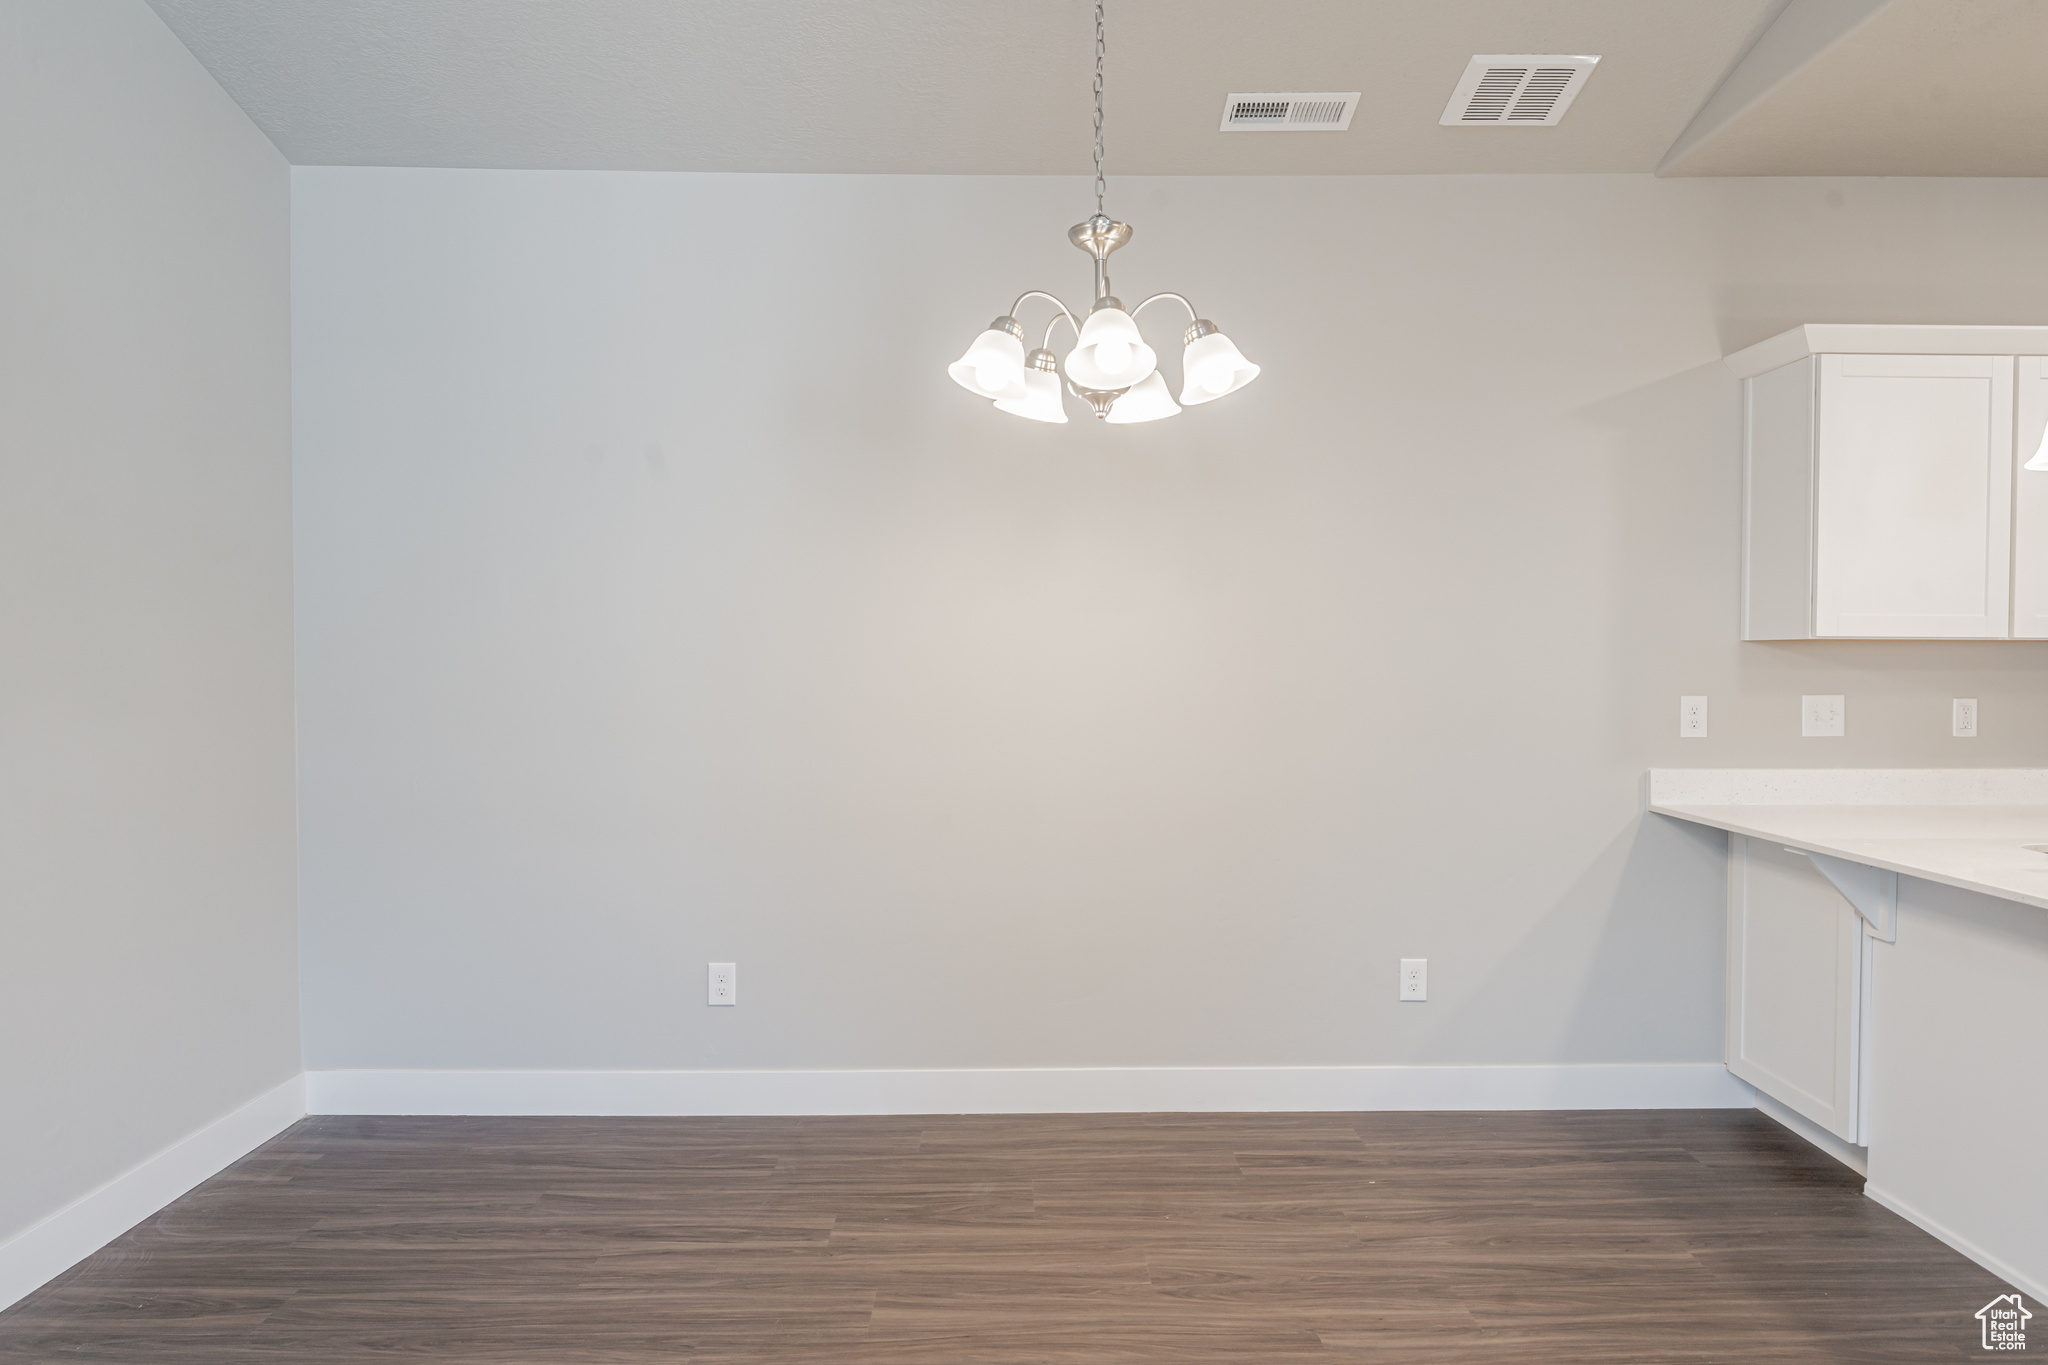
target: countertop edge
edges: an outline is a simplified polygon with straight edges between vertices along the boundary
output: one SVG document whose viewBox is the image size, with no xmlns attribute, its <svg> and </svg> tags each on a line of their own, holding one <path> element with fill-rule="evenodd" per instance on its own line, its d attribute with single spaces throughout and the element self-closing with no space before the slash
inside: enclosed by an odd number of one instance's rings
<svg viewBox="0 0 2048 1365">
<path fill-rule="evenodd" d="M 1781 832 L 1725 814 L 1731 807 L 1692 807 L 1651 803 L 1646 807 L 1651 813 L 1778 843 L 1783 847 L 1831 856 L 1904 875 L 2042 909 L 2048 909 L 2048 898 L 1943 872 L 1924 866 L 1887 859 L 1866 849 L 1787 836 Z M 1783 808 L 1759 805 L 1735 808 L 1762 812 Z"/>
</svg>

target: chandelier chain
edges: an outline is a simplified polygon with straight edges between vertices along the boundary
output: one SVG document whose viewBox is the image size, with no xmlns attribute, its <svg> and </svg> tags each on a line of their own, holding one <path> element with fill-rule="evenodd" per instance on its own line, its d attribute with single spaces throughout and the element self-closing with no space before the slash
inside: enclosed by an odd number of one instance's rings
<svg viewBox="0 0 2048 1365">
<path fill-rule="evenodd" d="M 1097 199 L 1097 216 L 1104 216 L 1105 183 L 1103 171 L 1104 77 L 1105 33 L 1103 0 L 1096 0 L 1095 15 L 1094 133 L 1095 190 Z"/>
</svg>

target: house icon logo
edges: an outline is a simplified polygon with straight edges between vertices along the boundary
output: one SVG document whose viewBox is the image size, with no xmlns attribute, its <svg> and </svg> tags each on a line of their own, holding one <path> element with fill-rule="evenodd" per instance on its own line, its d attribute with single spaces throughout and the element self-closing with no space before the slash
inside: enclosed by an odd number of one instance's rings
<svg viewBox="0 0 2048 1365">
<path fill-rule="evenodd" d="M 1982 1325 L 1982 1349 L 1986 1351 L 2026 1351 L 2025 1327 L 2033 1314 L 2025 1308 L 2021 1295 L 2014 1293 L 1995 1298 L 1974 1315 Z"/>
</svg>

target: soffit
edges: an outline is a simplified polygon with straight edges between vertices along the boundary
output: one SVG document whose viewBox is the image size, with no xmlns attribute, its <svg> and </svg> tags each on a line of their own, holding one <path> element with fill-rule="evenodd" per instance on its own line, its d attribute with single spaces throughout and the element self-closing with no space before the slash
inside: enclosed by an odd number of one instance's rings
<svg viewBox="0 0 2048 1365">
<path fill-rule="evenodd" d="M 1816 32 L 1804 59 L 1788 70 L 1773 69 L 1744 102 L 1706 111 L 1661 168 L 1672 175 L 2048 176 L 2048 83 L 2041 74 L 2048 47 L 2048 5 L 2036 0 L 1799 0 L 1777 26 L 1782 33 L 1808 18 L 1836 21 L 1834 33 Z M 1749 65 L 1766 58 L 1769 42 L 1760 43 Z"/>
</svg>

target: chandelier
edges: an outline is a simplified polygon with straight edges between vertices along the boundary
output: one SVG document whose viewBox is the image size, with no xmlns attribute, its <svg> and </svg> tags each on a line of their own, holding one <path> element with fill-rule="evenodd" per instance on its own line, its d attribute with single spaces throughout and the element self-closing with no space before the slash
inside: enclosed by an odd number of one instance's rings
<svg viewBox="0 0 2048 1365">
<path fill-rule="evenodd" d="M 1042 290 L 1025 291 L 1006 314 L 994 320 L 947 371 L 954 380 L 1001 411 L 1038 421 L 1062 423 L 1068 421 L 1061 394 L 1061 364 L 1048 348 L 1055 328 L 1064 320 L 1076 333 L 1076 342 L 1065 358 L 1065 390 L 1089 404 L 1097 418 L 1116 424 L 1140 423 L 1178 415 L 1182 406 L 1208 402 L 1244 387 L 1260 372 L 1211 321 L 1201 318 L 1186 297 L 1172 291 L 1154 294 L 1127 311 L 1111 290 L 1107 258 L 1131 239 L 1132 227 L 1104 213 L 1103 136 L 1103 65 L 1105 50 L 1103 2 L 1095 4 L 1094 147 L 1096 214 L 1068 231 L 1069 241 L 1094 259 L 1094 302 L 1082 322 L 1055 295 Z M 1183 336 L 1183 385 L 1177 406 L 1158 367 L 1156 352 L 1144 340 L 1134 319 L 1148 305 L 1170 298 L 1186 308 L 1190 321 Z M 1025 354 L 1023 328 L 1015 315 L 1031 299 L 1047 299 L 1058 312 L 1047 322 L 1040 347 Z"/>
</svg>

